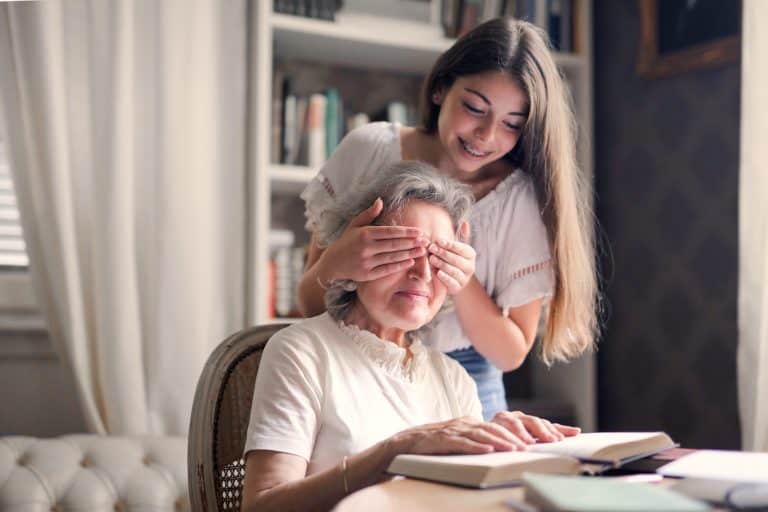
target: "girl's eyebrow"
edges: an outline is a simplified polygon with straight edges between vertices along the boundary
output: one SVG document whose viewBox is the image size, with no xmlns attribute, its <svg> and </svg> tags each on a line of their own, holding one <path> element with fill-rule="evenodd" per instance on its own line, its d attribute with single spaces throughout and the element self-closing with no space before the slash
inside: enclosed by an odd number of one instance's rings
<svg viewBox="0 0 768 512">
<path fill-rule="evenodd" d="M 492 105 L 489 99 L 484 95 L 478 91 L 471 88 L 465 87 L 465 91 L 476 95 L 489 106 Z M 514 111 L 506 113 L 509 115 L 519 116 L 523 117 L 527 117 L 527 113 L 523 112 L 515 112 Z"/>
</svg>

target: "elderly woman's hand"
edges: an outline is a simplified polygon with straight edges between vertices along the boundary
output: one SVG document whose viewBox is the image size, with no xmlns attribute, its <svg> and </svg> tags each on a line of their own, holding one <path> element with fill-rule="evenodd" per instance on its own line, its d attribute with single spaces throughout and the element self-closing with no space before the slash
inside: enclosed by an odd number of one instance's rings
<svg viewBox="0 0 768 512">
<path fill-rule="evenodd" d="M 491 422 L 483 422 L 470 417 L 464 417 L 442 422 L 423 425 L 406 430 L 397 434 L 390 439 L 397 453 L 426 454 L 448 454 L 452 453 L 477 454 L 498 451 L 514 451 L 527 449 L 528 445 L 540 442 L 555 442 L 581 433 L 579 428 L 552 423 L 548 420 L 525 414 L 519 411 L 503 411 L 496 414 Z"/>
<path fill-rule="evenodd" d="M 450 454 L 454 453 L 475 454 L 497 451 L 505 451 L 524 450 L 528 443 L 506 428 L 498 424 L 490 422 L 483 422 L 470 417 L 464 417 L 442 422 L 417 426 L 401 432 L 391 438 L 396 453 L 425 454 Z"/>
<path fill-rule="evenodd" d="M 449 294 L 455 295 L 466 287 L 475 271 L 476 257 L 476 252 L 469 244 L 456 240 L 437 240 L 428 246 L 428 250 L 431 254 L 429 260 L 432 266 L 438 269 L 437 276 L 446 287 Z M 469 240 L 469 224 L 465 221 L 460 228 L 460 235 L 462 240 Z"/>
<path fill-rule="evenodd" d="M 370 207 L 353 218 L 344 232 L 326 251 L 326 258 L 333 263 L 333 274 L 325 279 L 348 279 L 359 282 L 372 281 L 414 265 L 414 259 L 425 255 L 427 242 L 423 239 L 421 229 L 402 226 L 369 226 L 383 210 L 383 202 L 378 198 Z"/>
<path fill-rule="evenodd" d="M 501 411 L 494 416 L 492 422 L 501 426 L 527 443 L 544 442 L 554 442 L 562 440 L 566 437 L 570 437 L 580 433 L 580 428 L 553 423 L 545 419 L 529 415 L 519 411 Z"/>
</svg>

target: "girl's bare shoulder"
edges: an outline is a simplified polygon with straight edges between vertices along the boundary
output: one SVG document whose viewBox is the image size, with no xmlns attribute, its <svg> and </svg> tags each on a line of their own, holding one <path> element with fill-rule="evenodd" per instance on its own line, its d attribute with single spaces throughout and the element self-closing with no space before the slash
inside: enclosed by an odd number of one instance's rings
<svg viewBox="0 0 768 512">
<path fill-rule="evenodd" d="M 401 126 L 400 131 L 400 137 L 402 152 L 402 156 L 404 160 L 418 160 L 430 162 L 430 150 L 435 136 L 428 134 L 419 127 Z"/>
</svg>

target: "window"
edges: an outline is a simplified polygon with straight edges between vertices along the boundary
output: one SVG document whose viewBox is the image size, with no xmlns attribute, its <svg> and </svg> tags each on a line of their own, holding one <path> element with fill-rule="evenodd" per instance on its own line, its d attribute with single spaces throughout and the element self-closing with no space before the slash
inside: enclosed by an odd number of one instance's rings
<svg viewBox="0 0 768 512">
<path fill-rule="evenodd" d="M 7 149 L 4 141 L 0 136 L 0 331 L 36 331 L 44 328 L 44 324 L 40 315 L 29 273 L 29 265 L 11 173 Z"/>
<path fill-rule="evenodd" d="M 0 140 L 0 270 L 26 270 L 29 264 L 23 237 L 13 184 L 4 141 Z"/>
</svg>

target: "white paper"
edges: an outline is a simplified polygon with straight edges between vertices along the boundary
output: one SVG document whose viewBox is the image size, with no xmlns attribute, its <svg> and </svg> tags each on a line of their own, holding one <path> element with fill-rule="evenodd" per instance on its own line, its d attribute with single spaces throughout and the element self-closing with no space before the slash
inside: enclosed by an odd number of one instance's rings
<svg viewBox="0 0 768 512">
<path fill-rule="evenodd" d="M 661 467 L 656 471 L 665 476 L 685 477 L 746 482 L 753 482 L 768 483 L 768 453 L 762 452 L 750 452 L 707 450 L 700 450 Z"/>
<path fill-rule="evenodd" d="M 553 453 L 588 459 L 597 451 L 608 446 L 642 440 L 657 435 L 659 432 L 621 432 L 617 433 L 586 433 L 564 439 L 558 442 L 537 444 L 529 447 L 530 451 Z"/>
</svg>

